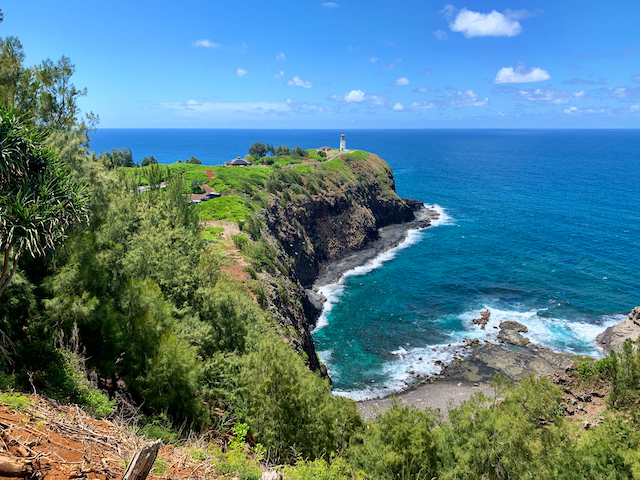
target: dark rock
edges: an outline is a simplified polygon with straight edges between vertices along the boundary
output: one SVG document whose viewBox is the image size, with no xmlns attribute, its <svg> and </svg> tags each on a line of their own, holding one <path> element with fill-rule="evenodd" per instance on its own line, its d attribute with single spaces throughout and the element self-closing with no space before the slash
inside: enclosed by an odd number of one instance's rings
<svg viewBox="0 0 640 480">
<path fill-rule="evenodd" d="M 518 332 L 524 333 L 528 333 L 528 328 L 524 325 L 518 322 L 512 321 L 506 321 L 500 323 L 499 328 L 503 330 L 514 330 Z"/>
<path fill-rule="evenodd" d="M 473 323 L 481 326 L 481 329 L 484 330 L 487 323 L 489 322 L 490 318 L 490 312 L 487 310 L 483 310 L 485 311 L 481 311 L 481 317 L 473 319 Z"/>
<path fill-rule="evenodd" d="M 576 395 L 576 397 L 579 401 L 587 403 L 592 402 L 593 397 L 591 393 L 584 393 Z"/>
<path fill-rule="evenodd" d="M 520 332 L 526 332 L 528 331 L 527 327 L 517 322 L 511 321 L 506 321 L 499 324 L 500 331 L 498 335 L 498 341 L 512 345 L 524 346 L 530 343 L 529 339 L 521 335 Z"/>
</svg>

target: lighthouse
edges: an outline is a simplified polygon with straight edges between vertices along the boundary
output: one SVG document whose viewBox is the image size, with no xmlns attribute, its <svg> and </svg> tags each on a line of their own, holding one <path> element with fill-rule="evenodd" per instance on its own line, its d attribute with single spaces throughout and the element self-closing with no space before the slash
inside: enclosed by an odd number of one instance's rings
<svg viewBox="0 0 640 480">
<path fill-rule="evenodd" d="M 340 150 L 341 152 L 345 152 L 346 150 L 346 141 L 345 134 L 341 134 L 340 141 Z"/>
</svg>

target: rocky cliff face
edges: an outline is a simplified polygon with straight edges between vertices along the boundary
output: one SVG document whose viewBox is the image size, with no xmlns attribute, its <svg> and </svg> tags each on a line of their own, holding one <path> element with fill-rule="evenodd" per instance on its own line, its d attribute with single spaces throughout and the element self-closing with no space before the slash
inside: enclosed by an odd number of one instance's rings
<svg viewBox="0 0 640 480">
<path fill-rule="evenodd" d="M 323 263 L 333 261 L 362 248 L 378 237 L 378 230 L 388 225 L 413 221 L 415 205 L 409 204 L 397 196 L 391 168 L 376 155 L 359 152 L 359 156 L 343 156 L 339 169 L 329 169 L 322 164 L 307 177 L 305 185 L 314 177 L 319 187 L 314 189 L 316 193 L 292 197 L 283 190 L 259 215 L 260 219 L 266 226 L 270 240 L 277 249 L 279 258 L 282 263 L 291 267 L 288 275 L 271 276 L 263 281 L 268 298 L 268 310 L 282 325 L 295 330 L 296 335 L 289 338 L 295 347 L 304 353 L 312 370 L 323 369 L 316 354 L 310 331 L 320 311 L 309 300 L 305 294 L 303 286 L 310 286 L 317 277 Z"/>
<path fill-rule="evenodd" d="M 354 174 L 354 180 L 339 184 L 335 177 L 327 175 L 323 178 L 326 187 L 323 191 L 300 202 L 273 202 L 264 214 L 264 220 L 270 232 L 280 243 L 287 254 L 295 260 L 295 273 L 302 285 L 310 286 L 318 275 L 321 263 L 338 259 L 346 254 L 360 249 L 378 236 L 378 229 L 392 224 L 408 222 L 414 219 L 412 208 L 395 194 L 395 185 L 391 168 L 376 155 L 369 154 L 366 159 L 357 158 L 353 159 L 346 158 L 345 162 Z"/>
</svg>

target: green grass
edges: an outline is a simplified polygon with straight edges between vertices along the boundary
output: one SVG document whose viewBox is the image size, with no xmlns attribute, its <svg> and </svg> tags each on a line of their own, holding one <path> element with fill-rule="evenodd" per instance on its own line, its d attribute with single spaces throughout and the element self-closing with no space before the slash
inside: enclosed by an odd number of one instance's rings
<svg viewBox="0 0 640 480">
<path fill-rule="evenodd" d="M 5 392 L 0 394 L 0 403 L 6 404 L 10 406 L 13 410 L 23 413 L 28 406 L 32 403 L 29 398 L 19 393 L 11 392 Z"/>
<path fill-rule="evenodd" d="M 222 227 L 204 227 L 201 234 L 203 238 L 207 244 L 219 244 L 219 238 L 222 233 L 225 229 Z"/>
<path fill-rule="evenodd" d="M 213 220 L 230 221 L 236 222 L 243 219 L 253 211 L 241 197 L 237 196 L 223 196 L 225 197 L 216 198 L 196 205 L 199 210 L 199 217 L 201 221 L 209 221 Z"/>
</svg>

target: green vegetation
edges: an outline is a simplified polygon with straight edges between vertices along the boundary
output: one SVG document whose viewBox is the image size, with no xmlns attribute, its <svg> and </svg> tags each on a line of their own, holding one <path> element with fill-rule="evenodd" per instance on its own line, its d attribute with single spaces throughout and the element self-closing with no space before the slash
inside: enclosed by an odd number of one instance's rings
<svg viewBox="0 0 640 480">
<path fill-rule="evenodd" d="M 19 393 L 15 392 L 4 392 L 0 394 L 0 403 L 8 405 L 12 409 L 19 412 L 24 413 L 27 407 L 31 405 L 31 400 L 27 397 Z"/>
<path fill-rule="evenodd" d="M 142 433 L 172 444 L 180 440 L 182 424 L 215 436 L 216 443 L 192 451 L 192 458 L 214 462 L 217 473 L 252 480 L 261 477 L 260 461 L 278 464 L 288 479 L 376 479 L 637 478 L 640 474 L 640 350 L 627 341 L 619 355 L 578 363 L 575 374 L 585 382 L 609 387 L 608 407 L 601 424 L 585 429 L 563 416 L 562 391 L 545 379 L 529 378 L 512 387 L 499 378 L 495 379 L 496 399 L 480 395 L 450 411 L 447 422 L 432 412 L 403 406 L 397 402 L 371 422 L 362 420 L 353 401 L 331 394 L 330 382 L 308 368 L 290 311 L 302 312 L 292 271 L 295 265 L 256 216 L 263 207 L 288 208 L 322 193 L 371 192 L 382 198 L 394 196 L 389 168 L 379 157 L 358 151 L 326 161 L 315 150 L 252 144 L 253 154 L 272 163 L 244 168 L 203 166 L 195 159 L 162 167 L 150 156 L 137 168 L 129 149 L 96 154 L 87 153 L 87 126 L 75 103 L 84 93 L 69 82 L 74 67 L 67 58 L 26 69 L 20 44 L 12 37 L 0 41 L 0 185 L 1 241 L 6 260 L 0 290 L 0 387 L 39 391 L 61 401 L 78 403 L 98 417 L 110 416 L 116 407 L 115 399 L 125 397 L 142 411 Z M 242 232 L 232 240 L 243 260 L 220 239 L 224 227 L 202 226 L 200 220 L 236 221 Z M 224 196 L 198 205 L 189 205 L 187 194 L 204 179 Z M 24 412 L 30 399 L 11 391 L 0 394 L 0 401 Z M 290 226 L 301 234 L 305 230 L 303 215 Z M 166 473 L 167 464 L 161 460 L 155 468 L 158 475 Z M 238 281 L 231 269 L 248 274 Z"/>
</svg>

